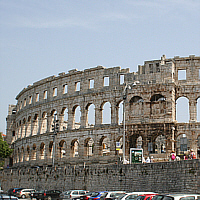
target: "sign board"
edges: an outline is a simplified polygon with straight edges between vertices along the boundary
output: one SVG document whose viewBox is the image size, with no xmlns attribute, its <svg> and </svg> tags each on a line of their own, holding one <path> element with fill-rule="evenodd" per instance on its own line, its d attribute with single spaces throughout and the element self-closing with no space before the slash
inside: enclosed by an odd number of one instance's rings
<svg viewBox="0 0 200 200">
<path fill-rule="evenodd" d="M 121 145 L 120 142 L 116 142 L 116 150 L 120 150 L 121 149 Z"/>
<path fill-rule="evenodd" d="M 142 163 L 143 161 L 143 149 L 134 148 L 130 148 L 130 162 L 131 164 L 136 163 Z"/>
</svg>

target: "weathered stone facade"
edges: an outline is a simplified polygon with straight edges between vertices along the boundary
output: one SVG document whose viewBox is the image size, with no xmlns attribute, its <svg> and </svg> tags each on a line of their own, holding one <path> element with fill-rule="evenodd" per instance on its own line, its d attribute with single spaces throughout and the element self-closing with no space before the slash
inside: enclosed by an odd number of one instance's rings
<svg viewBox="0 0 200 200">
<path fill-rule="evenodd" d="M 200 162 L 199 158 L 194 160 L 187 160 L 171 162 L 148 163 L 144 164 L 120 165 L 115 164 L 111 165 L 102 165 L 98 164 L 92 165 L 79 165 L 58 167 L 54 168 L 50 167 L 35 168 L 25 167 L 8 169 L 4 169 L 4 171 L 0 171 L 0 178 L 3 190 L 6 191 L 13 187 L 19 187 L 34 188 L 38 190 L 45 189 L 57 189 L 64 191 L 71 189 L 85 189 L 91 191 L 102 191 L 106 190 L 110 191 L 121 190 L 128 192 L 137 191 L 150 191 L 160 193 L 178 192 L 185 193 L 200 193 Z"/>
<path fill-rule="evenodd" d="M 163 55 L 160 60 L 146 61 L 143 66 L 138 66 L 138 72 L 131 73 L 128 69 L 122 69 L 119 67 L 107 68 L 100 66 L 82 71 L 70 70 L 67 74 L 61 73 L 57 76 L 52 76 L 34 83 L 21 91 L 17 96 L 17 105 L 10 105 L 7 120 L 7 141 L 11 144 L 14 149 L 11 162 L 14 166 L 29 165 L 35 165 L 44 166 L 52 165 L 52 159 L 54 158 L 55 165 L 60 166 L 68 164 L 97 163 L 116 163 L 122 155 L 122 149 L 116 151 L 116 142 L 122 143 L 123 130 L 124 126 L 119 121 L 119 109 L 124 97 L 125 104 L 126 146 L 126 157 L 128 158 L 130 147 L 143 147 L 145 156 L 152 154 L 155 159 L 165 160 L 173 149 L 180 155 L 180 149 L 178 139 L 183 133 L 189 141 L 187 148 L 194 149 L 197 155 L 198 145 L 198 141 L 200 138 L 200 122 L 197 122 L 197 102 L 200 97 L 200 57 L 191 56 L 182 58 L 178 57 L 167 59 Z M 179 97 L 186 97 L 189 102 L 189 109 L 190 119 L 188 123 L 178 123 L 176 120 L 176 102 Z M 105 106 L 108 101 L 110 106 L 110 122 L 106 123 L 103 121 Z M 94 124 L 89 124 L 88 112 L 91 106 L 95 107 Z M 54 115 L 59 124 L 58 132 L 55 134 L 52 130 L 52 125 L 54 125 Z M 76 112 L 79 107 L 81 112 L 80 122 L 75 121 Z M 181 71 L 185 72 L 186 76 L 185 80 L 180 80 L 178 76 Z M 53 137 L 55 137 L 55 157 L 53 154 Z M 64 115 L 68 115 L 68 119 L 66 120 Z"/>
</svg>

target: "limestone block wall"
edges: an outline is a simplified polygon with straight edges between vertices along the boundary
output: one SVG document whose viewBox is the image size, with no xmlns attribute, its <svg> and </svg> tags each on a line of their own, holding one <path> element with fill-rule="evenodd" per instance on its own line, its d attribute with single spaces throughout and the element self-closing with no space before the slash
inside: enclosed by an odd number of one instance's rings
<svg viewBox="0 0 200 200">
<path fill-rule="evenodd" d="M 101 165 L 97 164 L 89 165 L 83 165 L 65 166 L 53 168 L 46 167 L 40 168 L 31 168 L 27 167 L 0 170 L 0 177 L 2 189 L 6 192 L 9 188 L 16 187 L 34 188 L 38 190 L 43 189 L 57 189 L 64 191 L 71 189 L 83 189 L 91 191 L 98 191 L 109 190 L 107 191 L 122 190 L 127 192 L 138 191 L 148 191 L 160 193 L 171 193 L 175 192 L 184 193 L 200 193 L 200 160 L 187 160 L 183 161 L 139 164 L 125 165 Z"/>
<path fill-rule="evenodd" d="M 116 142 L 120 142 L 122 148 L 123 124 L 119 122 L 120 106 L 124 100 L 125 112 L 126 136 L 126 157 L 129 158 L 129 147 L 138 147 L 141 142 L 145 157 L 151 153 L 160 152 L 161 148 L 165 148 L 165 156 L 157 155 L 154 156 L 167 158 L 172 149 L 176 150 L 176 139 L 182 134 L 186 134 L 191 145 L 190 146 L 197 152 L 200 137 L 199 122 L 197 122 L 197 102 L 200 97 L 200 57 L 191 56 L 182 58 L 176 57 L 168 59 L 163 55 L 160 60 L 145 61 L 143 66 L 138 66 L 138 72 L 130 72 L 130 69 L 121 69 L 121 67 L 106 68 L 101 66 L 81 71 L 75 69 L 65 72 L 59 73 L 58 76 L 51 76 L 38 81 L 24 88 L 16 97 L 17 101 L 17 105 L 10 105 L 7 120 L 7 140 L 11 145 L 14 150 L 11 161 L 11 165 L 50 165 L 55 151 L 55 158 L 56 164 L 63 163 L 76 163 L 88 161 L 95 162 L 111 162 L 115 163 L 122 155 L 122 151 L 116 151 Z M 183 130 L 176 120 L 176 103 L 177 99 L 184 96 L 189 100 L 189 108 L 190 120 Z M 90 106 L 94 106 L 94 124 L 89 124 L 88 119 Z M 51 130 L 55 120 L 60 124 L 56 134 Z M 105 122 L 103 113 L 108 108 L 110 120 Z M 80 108 L 80 121 L 76 122 L 75 117 L 77 109 Z M 161 136 L 161 141 L 167 141 L 158 148 L 158 141 Z M 179 77 L 180 72 L 185 72 L 185 78 L 181 79 Z M 126 100 L 123 99 L 126 90 Z M 152 147 L 152 151 L 149 150 L 150 143 Z M 109 108 L 105 107 L 108 102 Z M 157 132 L 155 127 L 159 127 Z M 192 126 L 192 130 L 187 128 Z"/>
</svg>

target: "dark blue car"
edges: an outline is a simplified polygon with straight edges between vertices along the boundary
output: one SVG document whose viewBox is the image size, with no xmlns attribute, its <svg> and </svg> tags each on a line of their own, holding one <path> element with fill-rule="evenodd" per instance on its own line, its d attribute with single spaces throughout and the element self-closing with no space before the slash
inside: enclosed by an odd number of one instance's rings
<svg viewBox="0 0 200 200">
<path fill-rule="evenodd" d="M 108 191 L 99 191 L 97 192 L 93 192 L 89 199 L 90 200 L 100 200 L 101 195 L 106 192 Z"/>
</svg>

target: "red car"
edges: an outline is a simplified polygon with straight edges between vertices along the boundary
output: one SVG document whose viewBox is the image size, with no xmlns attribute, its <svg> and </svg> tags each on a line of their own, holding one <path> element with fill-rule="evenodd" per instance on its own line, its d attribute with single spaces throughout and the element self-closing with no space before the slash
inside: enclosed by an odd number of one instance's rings
<svg viewBox="0 0 200 200">
<path fill-rule="evenodd" d="M 137 200 L 151 200 L 155 195 L 159 195 L 157 194 L 146 194 L 144 195 L 140 195 L 136 198 L 134 199 Z"/>
</svg>

